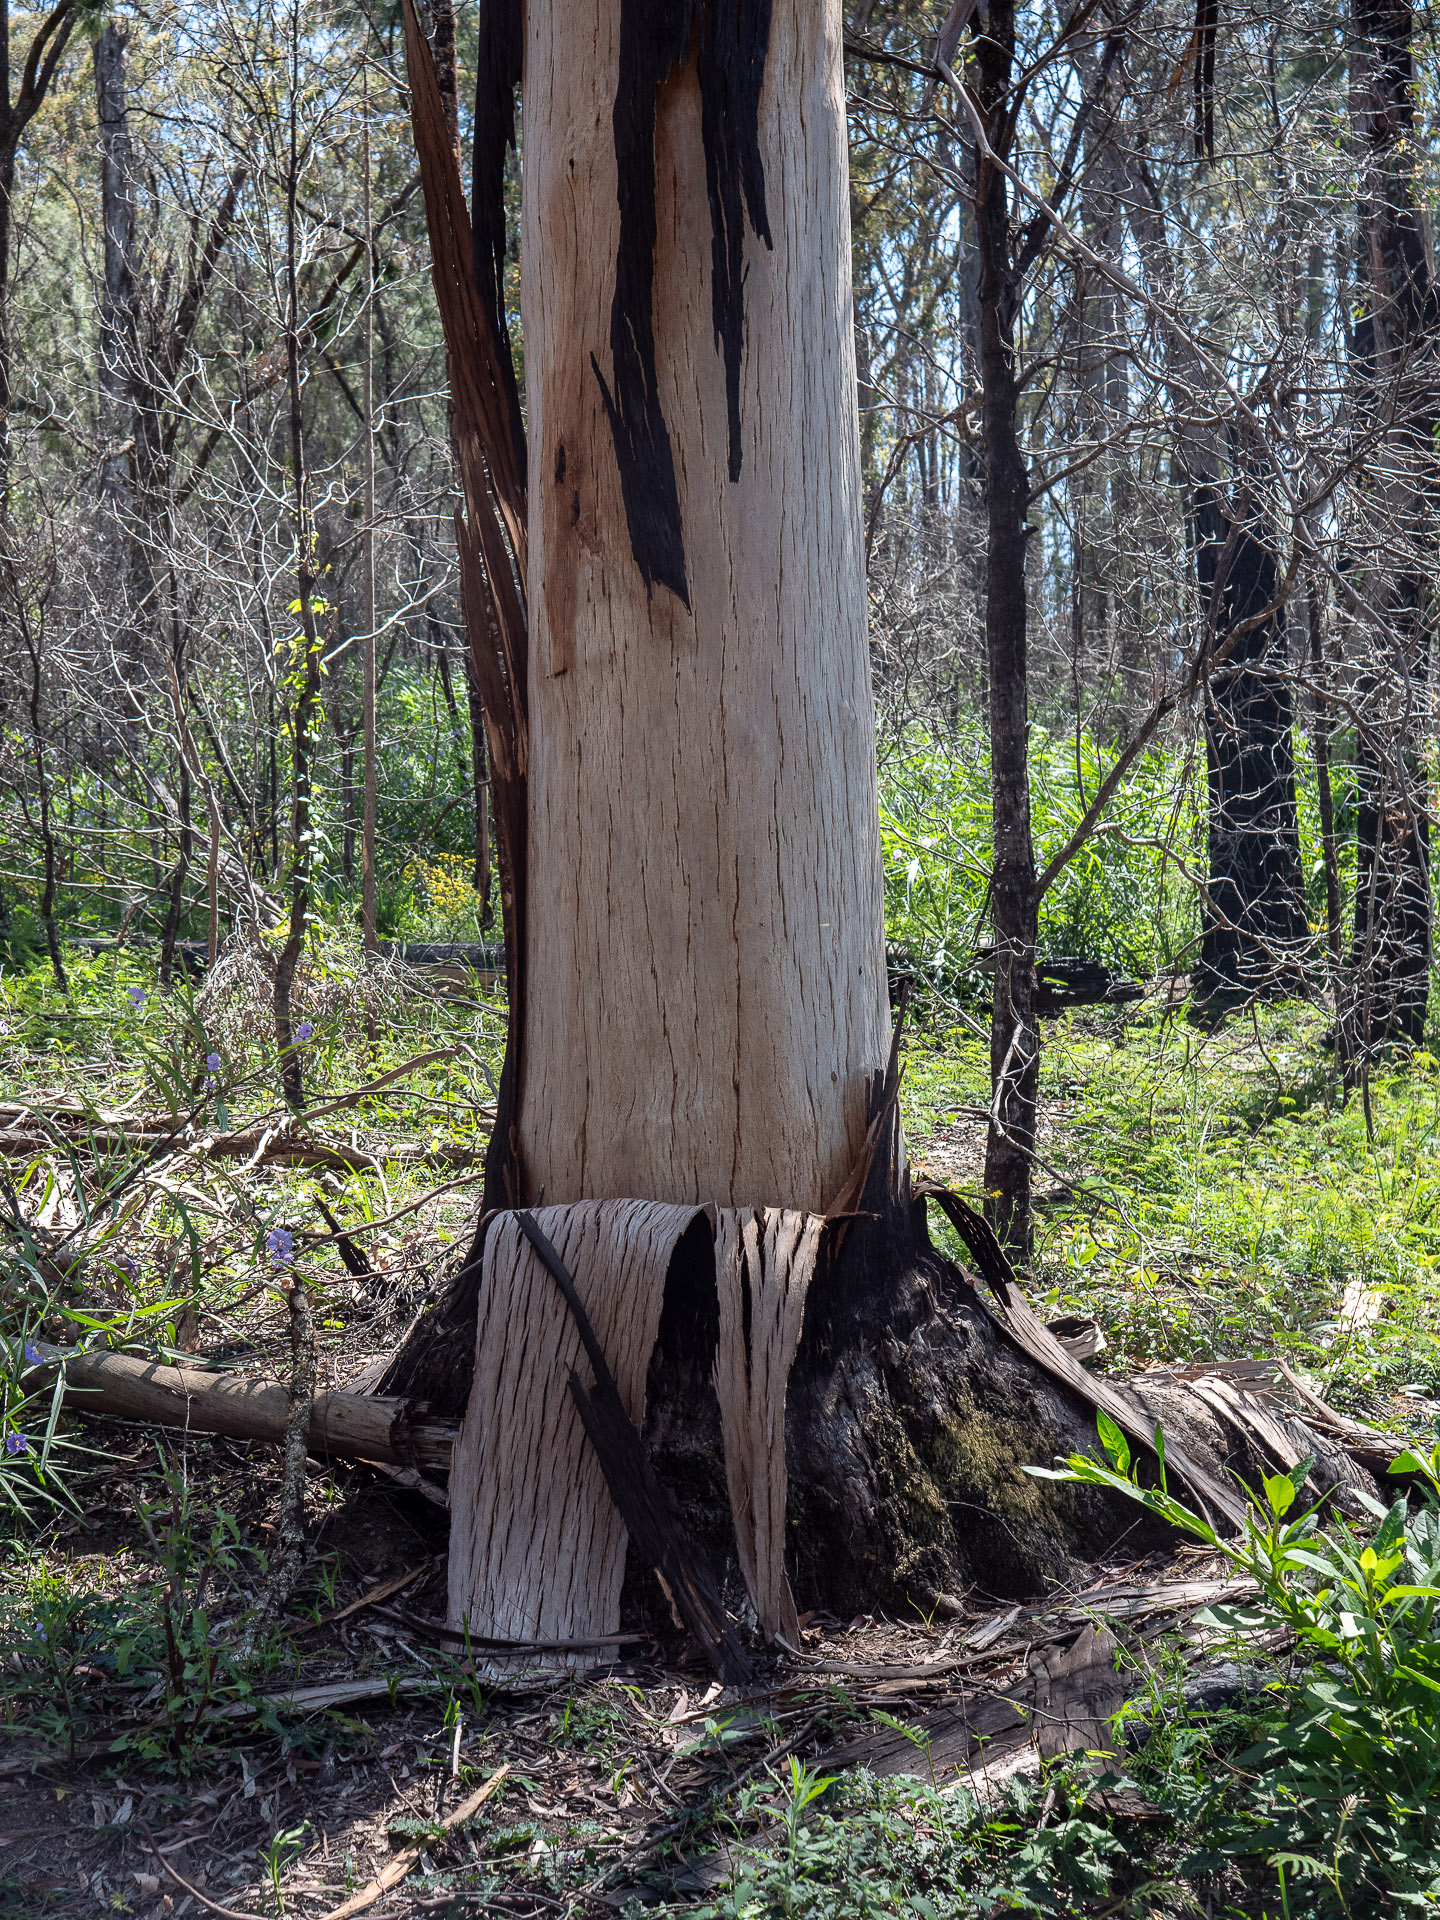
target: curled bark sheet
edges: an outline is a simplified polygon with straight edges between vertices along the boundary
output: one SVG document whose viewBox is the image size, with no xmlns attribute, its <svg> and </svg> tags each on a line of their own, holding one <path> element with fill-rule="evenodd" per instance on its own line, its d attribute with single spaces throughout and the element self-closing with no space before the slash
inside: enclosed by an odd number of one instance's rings
<svg viewBox="0 0 1440 1920">
<path fill-rule="evenodd" d="M 408 0 L 403 15 L 412 122 L 430 242 L 432 277 L 446 348 L 453 411 L 451 427 L 466 506 L 455 515 L 463 609 L 489 746 L 505 946 L 507 1038 L 486 1170 L 486 1210 L 518 1204 L 525 1197 L 517 1134 L 520 1056 L 524 1037 L 528 846 L 527 767 L 529 758 L 527 577 L 528 563 L 527 455 L 504 316 L 480 293 L 486 262 L 478 280 L 471 220 L 429 43 Z M 514 73 L 515 50 L 497 48 L 481 28 L 503 75 Z M 491 131 L 482 125 L 477 132 L 482 174 Z M 483 235 L 494 210 L 476 205 Z"/>
<path fill-rule="evenodd" d="M 475 1375 L 452 1466 L 449 1625 L 508 1640 L 579 1639 L 617 1631 L 627 1535 L 569 1387 L 570 1376 L 586 1367 L 581 1335 L 562 1296 L 511 1213 L 495 1217 L 486 1235 L 477 1309 Z M 643 1418 L 646 1378 L 658 1331 L 666 1277 L 676 1245 L 699 1211 L 693 1206 L 618 1199 L 536 1209 L 533 1216 L 567 1268 L 610 1366 L 627 1416 L 638 1426 Z"/>
<path fill-rule="evenodd" d="M 571 1372 L 568 1386 L 586 1434 L 599 1461 L 607 1487 L 637 1553 L 652 1567 L 662 1588 L 725 1685 L 747 1685 L 753 1673 L 738 1640 L 706 1558 L 690 1538 L 676 1500 L 656 1479 L 638 1428 L 626 1410 L 604 1352 L 570 1275 L 555 1248 L 526 1209 L 516 1213 L 517 1222 L 559 1289 L 579 1333 L 595 1380 L 587 1389 L 579 1373 Z"/>
<path fill-rule="evenodd" d="M 63 1365 L 67 1399 L 76 1410 L 204 1433 L 283 1443 L 291 1408 L 291 1391 L 284 1385 L 227 1373 L 172 1366 L 107 1351 L 79 1352 L 40 1343 L 40 1363 L 24 1372 L 23 1384 L 27 1393 L 39 1390 Z M 308 1436 L 309 1451 L 411 1467 L 449 1465 L 456 1429 L 447 1425 L 414 1420 L 407 1401 L 339 1391 L 316 1394 L 311 1405 Z"/>
<path fill-rule="evenodd" d="M 820 1216 L 773 1208 L 760 1210 L 716 1209 L 716 1261 L 719 1319 L 716 1383 L 724 1439 L 726 1476 L 741 1571 L 765 1640 L 798 1647 L 799 1626 L 784 1560 L 788 1478 L 785 1445 L 785 1411 L 788 1378 L 801 1336 L 805 1300 L 815 1266 L 825 1222 Z"/>
</svg>

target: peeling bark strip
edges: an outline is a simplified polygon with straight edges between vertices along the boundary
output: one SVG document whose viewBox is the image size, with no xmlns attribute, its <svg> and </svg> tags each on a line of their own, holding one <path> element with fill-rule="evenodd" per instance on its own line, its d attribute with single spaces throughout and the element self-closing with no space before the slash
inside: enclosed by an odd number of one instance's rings
<svg viewBox="0 0 1440 1920">
<path fill-rule="evenodd" d="M 734 1685 L 746 1684 L 753 1676 L 707 1563 L 689 1538 L 675 1500 L 656 1480 L 637 1427 L 626 1411 L 600 1345 L 566 1267 L 528 1210 L 516 1213 L 516 1222 L 556 1283 L 579 1332 L 596 1379 L 588 1390 L 575 1371 L 570 1374 L 569 1389 L 587 1435 L 599 1460 L 610 1494 L 638 1551 L 656 1573 L 662 1587 L 698 1641 L 722 1681 Z"/>
<path fill-rule="evenodd" d="M 449 1624 L 503 1639 L 582 1639 L 617 1631 L 627 1534 L 568 1383 L 586 1357 L 581 1330 L 512 1213 L 496 1215 L 486 1236 L 476 1325 L 474 1385 L 452 1465 Z M 627 1200 L 542 1208 L 534 1217 L 571 1276 L 629 1422 L 643 1418 L 647 1373 L 658 1332 L 666 1275 L 676 1245 L 697 1214 L 697 1208 Z"/>
<path fill-rule="evenodd" d="M 719 1301 L 719 1341 L 716 1365 L 716 1387 L 724 1439 L 726 1476 L 741 1571 L 764 1638 L 798 1648 L 799 1624 L 784 1561 L 788 1479 L 785 1442 L 785 1413 L 788 1379 L 801 1336 L 806 1296 L 815 1268 L 825 1221 L 819 1216 L 772 1208 L 762 1211 L 717 1209 L 716 1272 Z"/>
<path fill-rule="evenodd" d="M 773 245 L 766 211 L 764 170 L 758 139 L 759 107 L 769 40 L 772 0 L 622 0 L 618 81 L 613 119 L 620 229 L 610 326 L 613 390 L 591 356 L 612 430 L 632 551 L 648 589 L 660 582 L 689 607 L 682 522 L 672 447 L 659 396 L 653 316 L 654 259 L 656 240 L 655 94 L 674 68 L 688 60 L 698 32 L 696 67 L 702 101 L 702 134 L 712 232 L 712 311 L 715 341 L 725 363 L 731 482 L 741 471 L 739 380 L 743 348 L 744 221 L 768 247 Z"/>
<path fill-rule="evenodd" d="M 519 1064 L 524 1028 L 528 723 L 527 516 L 525 448 L 500 297 L 492 220 L 487 214 L 488 269 L 495 280 L 495 310 L 486 312 L 479 291 L 483 279 L 434 62 L 410 0 L 405 0 L 404 17 L 412 122 L 426 211 L 435 291 L 449 358 L 456 444 L 467 509 L 456 511 L 457 541 L 469 643 L 484 707 L 492 767 L 507 972 L 507 1042 L 486 1169 L 485 1209 L 518 1204 L 524 1197 L 516 1134 Z M 485 56 L 496 92 L 515 70 L 518 29 L 505 19 L 507 0 L 500 0 Z M 497 165 L 503 182 L 504 148 L 514 121 L 509 117 L 476 138 L 477 174 L 489 181 Z M 503 207 L 500 214 L 500 259 L 504 253 Z"/>
</svg>

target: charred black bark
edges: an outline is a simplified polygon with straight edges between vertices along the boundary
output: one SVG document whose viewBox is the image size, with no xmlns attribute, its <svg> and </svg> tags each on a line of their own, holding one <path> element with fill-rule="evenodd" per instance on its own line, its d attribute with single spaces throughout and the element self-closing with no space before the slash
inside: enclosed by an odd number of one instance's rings
<svg viewBox="0 0 1440 1920">
<path fill-rule="evenodd" d="M 1353 130 L 1361 167 L 1359 255 L 1369 277 L 1368 297 L 1353 334 L 1360 415 L 1385 427 L 1383 452 L 1373 481 L 1382 515 L 1408 541 L 1413 557 L 1370 577 L 1366 598 L 1381 615 L 1360 665 L 1360 709 L 1356 760 L 1359 789 L 1351 1038 L 1357 1064 L 1391 1043 L 1415 1044 L 1422 1034 L 1427 1008 L 1433 923 L 1429 868 L 1429 801 L 1420 738 L 1430 695 L 1436 498 L 1440 482 L 1434 443 L 1440 416 L 1440 310 L 1416 179 L 1415 83 L 1412 50 L 1414 15 L 1409 0 L 1354 0 L 1351 13 Z"/>
<path fill-rule="evenodd" d="M 681 517 L 672 446 L 659 397 L 653 319 L 654 250 L 656 242 L 655 91 L 688 52 L 692 28 L 691 7 L 668 0 L 625 0 L 621 12 L 619 75 L 613 118 L 620 224 L 610 328 L 613 389 L 591 356 L 611 427 L 633 555 L 648 588 L 664 584 L 689 606 Z"/>
<path fill-rule="evenodd" d="M 847 1614 L 862 1610 L 930 1611 L 939 1595 L 976 1587 L 995 1597 L 1026 1597 L 1062 1579 L 1133 1526 L 1135 1515 L 1102 1496 L 1067 1488 L 1058 1498 L 1023 1470 L 1072 1450 L 1094 1448 L 1095 1420 L 1012 1348 L 964 1275 L 929 1244 L 920 1205 L 884 1267 L 824 1268 L 811 1284 L 801 1345 L 790 1376 L 785 1423 L 788 1472 L 787 1566 L 798 1605 Z M 728 1570 L 723 1587 L 733 1606 L 741 1600 L 713 1374 L 717 1335 L 712 1250 L 708 1232 L 677 1247 L 649 1376 L 643 1437 L 657 1477 L 678 1498 L 696 1542 L 713 1565 Z M 622 1600 L 623 1623 L 664 1629 L 664 1608 L 647 1568 L 631 1550 Z"/>
<path fill-rule="evenodd" d="M 1210 649 L 1225 656 L 1208 681 L 1205 720 L 1209 798 L 1208 823 L 1209 867 L 1195 995 L 1202 1003 L 1234 998 L 1280 998 L 1302 993 L 1309 934 L 1299 842 L 1293 749 L 1293 706 L 1285 671 L 1285 628 L 1280 611 L 1258 618 L 1276 603 L 1279 576 L 1272 545 L 1258 519 L 1230 520 L 1215 488 L 1206 486 L 1195 492 L 1196 564 L 1213 636 Z"/>
<path fill-rule="evenodd" d="M 477 81 L 473 144 L 471 209 L 474 240 L 474 277 L 482 308 L 493 330 L 495 353 L 511 414 L 511 433 L 516 446 L 522 484 L 525 478 L 525 439 L 504 288 L 504 269 L 508 241 L 504 186 L 508 152 L 516 150 L 515 103 L 522 76 L 524 32 L 522 0 L 481 0 L 478 19 Z"/>
<path fill-rule="evenodd" d="M 1349 1078 L 1349 1039 L 1345 977 L 1345 939 L 1331 767 L 1332 708 L 1325 691 L 1329 673 L 1324 637 L 1324 617 L 1321 587 L 1313 578 L 1307 594 L 1310 668 L 1313 683 L 1312 712 L 1313 751 L 1326 890 L 1326 946 L 1335 1019 L 1337 1065 L 1347 1086 Z"/>
<path fill-rule="evenodd" d="M 1355 760 L 1359 792 L 1353 962 L 1354 989 L 1344 1049 L 1358 1067 L 1388 1045 L 1418 1046 L 1423 1039 L 1428 1003 L 1432 919 L 1428 782 L 1411 727 L 1359 728 Z M 1428 635 L 1422 600 L 1424 584 L 1412 575 L 1399 582 L 1392 603 L 1399 624 L 1416 648 L 1408 665 L 1406 695 L 1418 705 L 1423 702 L 1428 678 Z M 1369 674 L 1365 692 L 1374 695 L 1377 676 Z"/>
<path fill-rule="evenodd" d="M 745 221 L 768 248 L 773 246 L 766 209 L 764 168 L 758 141 L 758 111 L 769 41 L 771 0 L 712 0 L 704 9 L 697 66 L 702 106 L 702 136 L 712 228 L 712 308 L 715 342 L 725 364 L 730 480 L 738 481 L 741 469 L 739 382 L 744 341 L 743 244 Z"/>
<path fill-rule="evenodd" d="M 702 135 L 712 227 L 712 312 L 716 344 L 725 361 L 730 479 L 741 473 L 739 382 L 743 345 L 743 242 L 745 222 L 770 246 L 757 120 L 770 30 L 771 0 L 625 0 L 621 9 L 619 72 L 613 119 L 620 225 L 610 329 L 611 383 L 591 356 L 612 431 L 633 555 L 649 590 L 658 582 L 689 606 L 681 512 L 671 443 L 659 395 L 653 320 L 654 253 L 656 240 L 655 94 L 674 69 L 695 54 L 702 106 Z"/>
<path fill-rule="evenodd" d="M 104 250 L 104 278 L 99 327 L 98 382 L 106 446 L 100 474 L 100 495 L 123 519 L 130 505 L 130 462 L 127 447 L 132 424 L 136 347 L 136 320 L 133 263 L 135 215 L 125 62 L 129 34 L 112 20 L 107 22 L 95 42 L 94 63 L 101 150 L 102 219 Z"/>
<path fill-rule="evenodd" d="M 1197 157 L 1213 159 L 1215 151 L 1214 119 L 1216 48 L 1219 19 L 1219 0 L 1197 0 L 1193 41 L 1194 143 Z"/>
<path fill-rule="evenodd" d="M 175 956 L 184 909 L 184 891 L 193 857 L 194 839 L 191 805 L 191 783 L 188 759 L 183 750 L 179 756 L 179 768 L 177 781 L 178 839 L 177 857 L 171 876 L 161 939 L 159 973 L 162 990 L 168 993 L 172 987 Z M 184 663 L 182 658 L 176 661 L 177 675 L 184 676 Z"/>
</svg>

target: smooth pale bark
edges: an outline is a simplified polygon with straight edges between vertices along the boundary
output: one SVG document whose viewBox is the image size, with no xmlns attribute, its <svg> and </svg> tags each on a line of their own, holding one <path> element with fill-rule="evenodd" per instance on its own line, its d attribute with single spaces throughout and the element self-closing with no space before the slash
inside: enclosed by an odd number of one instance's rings
<svg viewBox="0 0 1440 1920">
<path fill-rule="evenodd" d="M 839 3 L 776 0 L 759 122 L 773 252 L 747 232 L 740 479 L 728 479 L 724 366 L 712 335 L 710 222 L 695 73 L 678 69 L 657 92 L 658 231 L 654 311 L 659 391 L 676 456 L 691 609 L 663 586 L 649 596 L 630 548 L 612 440 L 591 356 L 610 377 L 610 313 L 619 229 L 613 123 L 621 0 L 530 5 L 525 73 L 523 293 L 532 485 L 528 996 L 518 1131 L 527 1183 L 549 1202 L 612 1195 L 820 1210 L 843 1183 L 864 1140 L 867 1078 L 885 1063 L 889 1036 L 860 508 Z"/>
</svg>

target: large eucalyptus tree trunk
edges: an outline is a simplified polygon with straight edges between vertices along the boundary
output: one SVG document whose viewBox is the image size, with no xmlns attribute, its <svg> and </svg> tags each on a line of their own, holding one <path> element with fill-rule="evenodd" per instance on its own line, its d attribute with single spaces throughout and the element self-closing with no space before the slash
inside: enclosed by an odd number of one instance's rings
<svg viewBox="0 0 1440 1920">
<path fill-rule="evenodd" d="M 905 1166 L 885 981 L 851 324 L 840 1 L 536 0 L 487 0 L 480 17 L 473 238 L 431 59 L 413 10 L 405 12 L 414 112 L 466 497 L 456 522 L 469 629 L 490 728 L 511 1024 L 477 1242 L 449 1291 L 396 1356 L 383 1386 L 465 1415 L 451 1480 L 450 1614 L 477 1636 L 579 1640 L 658 1612 L 657 1568 L 612 1479 L 617 1447 L 679 1502 L 688 1531 L 768 1639 L 793 1635 L 796 1604 L 931 1604 L 947 1586 L 1029 1591 L 1130 1521 L 1100 1503 L 1048 1499 L 1023 1470 L 1093 1433 L 1092 1384 L 1027 1311 L 982 1220 L 957 1210 L 995 1289 L 993 1309 L 932 1245 Z M 524 435 L 502 301 L 504 148 L 523 68 Z"/>
<path fill-rule="evenodd" d="M 885 1063 L 889 1037 L 863 557 L 850 279 L 845 120 L 838 9 L 776 0 L 764 48 L 750 7 L 751 46 L 689 48 L 646 44 L 645 7 L 619 0 L 529 7 L 522 260 L 531 484 L 529 923 L 519 1146 L 529 1191 L 557 1201 L 611 1195 L 823 1210 L 852 1170 L 865 1135 L 868 1080 Z"/>
</svg>

